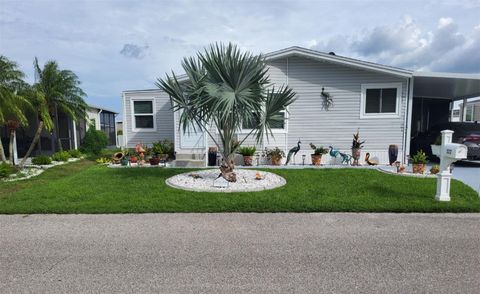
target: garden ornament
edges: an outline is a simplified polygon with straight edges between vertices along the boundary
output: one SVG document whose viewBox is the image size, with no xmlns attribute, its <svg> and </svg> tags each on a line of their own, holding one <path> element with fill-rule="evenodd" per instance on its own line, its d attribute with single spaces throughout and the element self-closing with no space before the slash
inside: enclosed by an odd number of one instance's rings
<svg viewBox="0 0 480 294">
<path fill-rule="evenodd" d="M 343 163 L 347 164 L 351 164 L 352 156 L 347 154 L 343 153 L 331 146 L 329 146 L 330 150 L 329 155 L 335 158 L 339 156 L 342 158 L 342 165 Z"/>
<path fill-rule="evenodd" d="M 289 165 L 288 164 L 293 154 L 294 158 L 294 164 L 295 162 L 295 156 L 298 152 L 300 150 L 300 146 L 301 142 L 300 139 L 299 139 L 296 146 L 290 149 L 288 153 L 287 158 L 285 165 Z"/>
<path fill-rule="evenodd" d="M 371 159 L 370 158 L 370 153 L 367 152 L 365 158 L 365 163 L 366 161 L 368 165 L 373 166 L 378 165 L 378 161 Z"/>
</svg>

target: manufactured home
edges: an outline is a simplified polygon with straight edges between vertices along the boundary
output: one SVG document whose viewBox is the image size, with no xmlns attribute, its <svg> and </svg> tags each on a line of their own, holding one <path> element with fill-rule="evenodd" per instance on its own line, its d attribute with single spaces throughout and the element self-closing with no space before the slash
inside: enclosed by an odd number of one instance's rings
<svg viewBox="0 0 480 294">
<path fill-rule="evenodd" d="M 388 163 L 388 147 L 393 144 L 397 145 L 399 150 L 398 160 L 406 162 L 410 153 L 410 140 L 419 134 L 428 131 L 429 127 L 439 123 L 448 122 L 453 101 L 480 96 L 480 75 L 467 74 L 418 72 L 354 59 L 298 47 L 291 47 L 285 49 L 265 54 L 270 80 L 275 86 L 288 85 L 297 95 L 297 99 L 285 113 L 285 120 L 273 130 L 274 137 L 259 144 L 257 148 L 260 152 L 266 148 L 278 147 L 286 152 L 301 140 L 301 147 L 296 156 L 296 163 L 302 163 L 302 155 L 305 155 L 305 164 L 309 164 L 311 151 L 309 144 L 332 146 L 341 151 L 350 153 L 353 132 L 359 130 L 361 139 L 366 141 L 362 153 L 368 152 L 382 163 Z M 138 143 L 147 144 L 164 139 L 171 139 L 175 144 L 175 151 L 178 161 L 205 162 L 208 148 L 214 146 L 212 140 L 203 132 L 183 132 L 179 125 L 177 114 L 172 111 L 168 94 L 159 89 L 149 90 L 129 90 L 122 93 L 124 146 L 133 147 Z M 322 92 L 328 92 L 333 102 L 330 107 L 325 107 Z M 248 133 L 249 125 L 238 131 L 239 140 Z M 337 162 L 327 155 L 322 158 L 322 163 L 329 164 Z M 245 145 L 255 145 L 254 137 L 245 141 Z"/>
</svg>

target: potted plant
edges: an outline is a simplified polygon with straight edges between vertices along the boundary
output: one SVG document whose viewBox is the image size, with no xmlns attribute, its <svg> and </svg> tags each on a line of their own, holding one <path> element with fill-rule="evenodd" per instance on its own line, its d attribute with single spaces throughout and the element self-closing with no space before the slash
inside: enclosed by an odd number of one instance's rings
<svg viewBox="0 0 480 294">
<path fill-rule="evenodd" d="M 244 160 L 244 165 L 247 166 L 252 166 L 253 160 L 253 155 L 254 155 L 256 151 L 256 147 L 254 146 L 243 146 L 245 147 L 240 147 L 238 153 L 242 155 Z"/>
<path fill-rule="evenodd" d="M 430 173 L 434 175 L 440 172 L 440 168 L 439 165 L 435 165 L 431 167 L 430 172 Z"/>
<path fill-rule="evenodd" d="M 273 148 L 275 149 L 271 149 L 267 150 L 266 154 L 269 159 L 271 160 L 272 165 L 279 165 L 281 164 L 281 160 L 284 156 L 285 158 L 285 153 L 280 149 L 277 147 Z"/>
<path fill-rule="evenodd" d="M 358 128 L 356 134 L 353 135 L 352 148 L 352 157 L 354 160 L 352 164 L 353 165 L 358 166 L 359 164 L 359 159 L 361 155 L 361 150 L 365 141 L 360 141 L 359 136 L 359 131 Z"/>
<path fill-rule="evenodd" d="M 413 173 L 419 174 L 423 174 L 425 170 L 425 168 L 427 161 L 427 157 L 425 153 L 421 150 L 418 150 L 416 154 L 411 157 L 411 159 L 413 166 Z"/>
<path fill-rule="evenodd" d="M 165 139 L 157 142 L 154 142 L 153 145 L 152 150 L 154 154 L 158 157 L 159 161 L 166 161 L 169 157 L 173 155 L 174 149 L 173 143 L 169 140 Z"/>
<path fill-rule="evenodd" d="M 312 152 L 314 152 L 311 156 L 312 165 L 316 165 L 317 166 L 321 165 L 321 159 L 323 154 L 327 154 L 328 153 L 328 149 L 323 147 L 324 146 L 317 147 L 312 143 L 310 143 L 310 147 L 315 151 Z"/>
<path fill-rule="evenodd" d="M 128 153 L 130 154 L 129 159 L 130 163 L 137 163 L 138 159 L 138 155 L 137 152 L 136 152 L 132 150 L 132 151 Z"/>
</svg>

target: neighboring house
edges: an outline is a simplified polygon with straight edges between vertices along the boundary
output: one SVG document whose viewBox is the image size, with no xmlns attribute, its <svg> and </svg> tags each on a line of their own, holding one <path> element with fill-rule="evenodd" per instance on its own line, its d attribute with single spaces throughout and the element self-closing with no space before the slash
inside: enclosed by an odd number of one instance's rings
<svg viewBox="0 0 480 294">
<path fill-rule="evenodd" d="M 362 156 L 368 151 L 381 162 L 388 162 L 388 145 L 397 144 L 400 150 L 398 159 L 405 162 L 409 154 L 411 138 L 419 133 L 427 131 L 430 126 L 449 120 L 451 102 L 460 99 L 477 96 L 480 91 L 480 75 L 417 72 L 324 53 L 299 47 L 291 47 L 265 55 L 271 81 L 275 86 L 288 85 L 297 93 L 297 99 L 285 113 L 285 121 L 273 130 L 274 137 L 264 141 L 257 149 L 261 151 L 265 148 L 279 147 L 286 152 L 301 140 L 302 144 L 296 159 L 297 163 L 301 162 L 301 155 L 307 155 L 305 163 L 310 163 L 311 150 L 308 144 L 312 141 L 315 145 L 332 146 L 350 154 L 352 136 L 359 128 L 361 140 L 366 140 Z M 126 146 L 134 147 L 136 143 L 148 144 L 165 138 L 174 141 L 177 158 L 205 160 L 207 147 L 215 146 L 209 137 L 201 132 L 184 132 L 179 128 L 178 115 L 172 111 L 168 95 L 159 89 L 124 91 L 122 95 L 124 124 L 124 141 Z M 328 109 L 323 108 L 322 91 L 329 92 L 333 100 L 333 106 Z M 248 131 L 249 126 L 245 125 L 238 135 L 240 140 Z M 336 162 L 327 155 L 322 160 L 323 164 Z M 245 145 L 255 145 L 253 137 L 246 141 Z"/>
<path fill-rule="evenodd" d="M 59 111 L 58 116 L 58 123 L 59 137 L 63 150 L 76 149 L 80 146 L 86 131 L 89 124 L 95 125 L 95 129 L 104 131 L 109 139 L 109 145 L 116 146 L 115 118 L 116 112 L 100 107 L 89 105 L 87 112 L 88 125 L 86 120 L 81 120 L 74 123 L 66 114 Z M 33 117 L 29 117 L 29 127 L 22 127 L 18 129 L 16 139 L 17 143 L 15 147 L 18 157 L 24 156 L 32 141 L 39 122 Z M 44 129 L 42 133 L 38 144 L 32 153 L 32 156 L 43 155 L 41 154 L 49 155 L 59 150 L 53 146 L 57 146 L 51 133 Z M 0 127 L 0 138 L 8 157 L 8 130 L 4 127 Z"/>
<path fill-rule="evenodd" d="M 463 106 L 464 102 L 459 105 L 460 110 L 459 111 L 459 116 L 461 119 L 462 117 L 464 122 L 472 122 L 479 121 L 480 123 L 480 99 L 474 99 L 476 100 L 472 100 L 465 103 L 465 107 Z"/>
<path fill-rule="evenodd" d="M 117 138 L 115 117 L 118 113 L 114 111 L 105 108 L 92 105 L 89 105 L 87 112 L 88 126 L 95 126 L 95 129 L 103 131 L 107 135 L 108 141 L 108 146 L 117 146 Z"/>
</svg>

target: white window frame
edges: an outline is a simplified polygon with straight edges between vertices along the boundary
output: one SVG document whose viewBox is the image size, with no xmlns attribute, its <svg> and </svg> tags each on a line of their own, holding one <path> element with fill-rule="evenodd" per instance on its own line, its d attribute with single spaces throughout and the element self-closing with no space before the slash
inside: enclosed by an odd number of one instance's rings
<svg viewBox="0 0 480 294">
<path fill-rule="evenodd" d="M 400 112 L 402 93 L 402 83 L 371 83 L 367 84 L 361 84 L 361 92 L 360 115 L 360 119 L 381 118 L 400 118 Z M 366 101 L 366 93 L 367 89 L 383 89 L 386 88 L 397 88 L 396 105 L 396 111 L 389 113 L 365 113 Z"/>
<path fill-rule="evenodd" d="M 274 134 L 283 134 L 288 133 L 288 124 L 289 116 L 288 107 L 286 108 L 288 109 L 280 111 L 285 113 L 284 120 L 284 127 L 283 129 L 277 128 L 272 128 L 271 131 Z M 251 132 L 253 130 L 251 129 L 244 129 L 243 126 L 243 122 L 242 124 L 242 128 L 239 133 L 240 134 L 247 134 Z"/>
<path fill-rule="evenodd" d="M 131 113 L 132 128 L 132 132 L 156 132 L 157 130 L 156 115 L 155 106 L 156 99 L 154 98 L 130 98 L 131 108 L 130 114 Z M 152 113 L 136 114 L 134 112 L 134 102 L 136 102 L 137 101 L 147 101 L 152 102 Z M 153 116 L 153 128 L 138 128 L 136 127 L 136 123 L 135 116 Z"/>
</svg>

